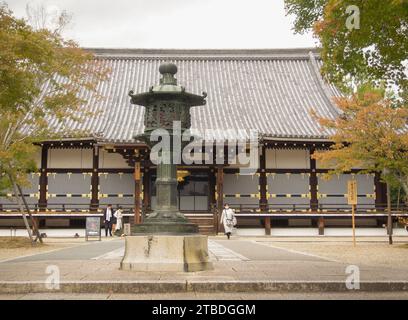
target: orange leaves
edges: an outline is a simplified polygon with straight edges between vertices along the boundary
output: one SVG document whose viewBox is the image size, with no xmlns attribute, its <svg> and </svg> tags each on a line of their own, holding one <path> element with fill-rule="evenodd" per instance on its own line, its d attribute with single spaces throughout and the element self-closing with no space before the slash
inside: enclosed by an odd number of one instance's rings
<svg viewBox="0 0 408 320">
<path fill-rule="evenodd" d="M 335 143 L 329 151 L 316 153 L 315 158 L 324 163 L 329 164 L 336 162 L 335 169 L 345 172 L 355 166 L 375 170 L 384 167 L 399 167 L 399 171 L 408 171 L 408 107 L 395 107 L 389 100 L 383 98 L 376 90 L 365 90 L 347 98 L 336 98 L 336 104 L 342 110 L 342 115 L 334 120 L 317 117 L 320 124 L 326 127 L 335 128 L 336 132 L 331 138 Z"/>
</svg>

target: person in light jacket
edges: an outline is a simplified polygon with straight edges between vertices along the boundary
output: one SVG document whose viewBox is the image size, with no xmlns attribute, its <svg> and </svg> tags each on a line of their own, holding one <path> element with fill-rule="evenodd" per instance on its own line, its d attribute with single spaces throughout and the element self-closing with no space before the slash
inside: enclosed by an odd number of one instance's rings
<svg viewBox="0 0 408 320">
<path fill-rule="evenodd" d="M 234 210 L 230 208 L 228 204 L 225 204 L 222 212 L 221 219 L 221 223 L 224 227 L 225 233 L 227 236 L 229 240 L 231 235 L 231 234 L 235 225 L 237 224 Z"/>
<path fill-rule="evenodd" d="M 115 228 L 114 233 L 118 235 L 122 235 L 122 231 L 123 223 L 122 224 L 123 216 L 122 207 L 120 207 L 115 211 L 114 216 L 116 219 L 116 224 Z"/>
</svg>

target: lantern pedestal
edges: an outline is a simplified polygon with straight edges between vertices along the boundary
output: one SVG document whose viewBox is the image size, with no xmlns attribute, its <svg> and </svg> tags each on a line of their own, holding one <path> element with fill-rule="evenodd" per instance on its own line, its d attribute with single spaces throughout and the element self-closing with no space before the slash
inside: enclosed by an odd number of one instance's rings
<svg viewBox="0 0 408 320">
<path fill-rule="evenodd" d="M 157 159 L 150 159 L 157 167 L 156 191 L 157 203 L 155 210 L 140 224 L 133 226 L 131 236 L 126 236 L 126 244 L 125 255 L 121 263 L 121 270 L 146 271 L 199 271 L 212 269 L 212 264 L 209 260 L 207 236 L 199 235 L 197 225 L 193 224 L 179 211 L 177 201 L 178 194 L 177 187 L 177 165 L 181 164 L 181 151 L 177 149 L 181 144 L 183 134 L 191 127 L 190 107 L 206 105 L 206 93 L 199 95 L 186 92 L 185 88 L 177 85 L 177 80 L 174 76 L 177 72 L 177 66 L 171 63 L 164 63 L 160 65 L 159 70 L 162 76 L 159 85 L 150 87 L 149 91 L 137 94 L 132 91 L 129 92 L 132 104 L 145 106 L 144 124 L 145 128 L 143 134 L 135 137 L 144 140 L 152 149 L 158 145 Z"/>
<path fill-rule="evenodd" d="M 155 222 L 156 221 L 151 221 L 138 225 L 134 225 L 132 229 L 132 235 L 145 234 L 153 235 L 156 234 L 177 235 L 190 234 L 198 234 L 198 225 L 191 223 L 182 221 L 178 222 L 162 221 L 163 220 Z"/>
<path fill-rule="evenodd" d="M 157 169 L 156 189 L 157 191 L 157 205 L 155 210 L 149 214 L 149 215 L 142 224 L 134 225 L 132 229 L 132 235 L 143 234 L 191 234 L 198 233 L 198 226 L 189 222 L 189 220 L 178 210 L 177 197 L 177 168 L 175 164 L 171 163 L 172 151 L 170 150 L 163 150 L 162 152 L 163 156 L 168 156 L 168 163 L 162 163 L 158 164 Z"/>
<path fill-rule="evenodd" d="M 208 248 L 208 241 L 207 236 L 201 235 L 140 235 L 138 236 L 127 236 L 125 254 L 121 263 L 121 270 L 139 271 L 192 272 L 208 270 L 213 270 L 212 262 L 209 261 Z"/>
</svg>

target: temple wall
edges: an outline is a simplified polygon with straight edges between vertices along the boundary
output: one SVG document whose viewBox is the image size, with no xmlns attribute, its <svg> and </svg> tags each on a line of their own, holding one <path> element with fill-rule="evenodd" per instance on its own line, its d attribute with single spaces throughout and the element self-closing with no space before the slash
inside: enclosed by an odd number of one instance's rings
<svg viewBox="0 0 408 320">
<path fill-rule="evenodd" d="M 266 169 L 310 169 L 309 151 L 305 149 L 266 149 Z"/>
<path fill-rule="evenodd" d="M 128 168 L 130 167 L 127 163 L 119 153 L 110 153 L 105 150 L 101 149 L 100 148 L 99 159 L 99 167 L 102 168 Z"/>
<path fill-rule="evenodd" d="M 92 149 L 52 149 L 52 148 L 48 150 L 48 168 L 69 168 L 71 169 L 92 168 Z"/>
<path fill-rule="evenodd" d="M 27 203 L 30 204 L 34 204 L 38 203 L 39 191 L 39 174 L 35 173 L 31 173 L 33 174 L 28 174 L 27 177 L 30 183 L 30 185 L 22 188 L 23 190 L 23 194 L 25 195 Z M 15 198 L 12 196 L 14 192 L 11 190 L 5 190 L 1 192 L 5 195 L 4 196 L 0 196 L 0 203 L 4 205 L 4 209 L 7 209 L 7 205 L 15 205 L 16 203 Z"/>
<path fill-rule="evenodd" d="M 39 168 L 41 167 L 41 148 L 39 147 L 37 147 L 35 153 L 35 155 L 34 155 L 36 167 Z"/>
<path fill-rule="evenodd" d="M 224 202 L 236 205 L 236 204 L 259 205 L 259 177 L 257 174 L 251 175 L 224 174 L 224 183 L 223 188 L 224 198 Z"/>
<path fill-rule="evenodd" d="M 300 204 L 302 208 L 299 209 L 304 209 L 303 207 L 309 206 L 310 201 L 309 188 L 309 174 L 304 173 L 300 174 L 296 174 L 288 173 L 278 174 L 272 173 L 267 175 L 267 182 L 268 192 L 269 196 L 268 203 L 277 207 L 281 206 L 283 210 L 284 208 L 289 209 L 291 204 Z"/>
<path fill-rule="evenodd" d="M 87 173 L 48 173 L 48 195 L 47 199 L 48 205 L 48 209 L 55 210 L 61 210 L 63 204 L 65 204 L 65 209 L 76 209 L 85 210 L 89 209 L 89 205 L 91 196 L 91 174 Z"/>
<path fill-rule="evenodd" d="M 100 189 L 100 193 L 99 200 L 101 205 L 105 205 L 111 203 L 124 205 L 127 204 L 133 204 L 135 183 L 134 179 L 133 174 L 127 173 L 101 173 L 99 176 Z"/>
<path fill-rule="evenodd" d="M 49 209 L 61 210 L 64 203 L 66 209 L 89 209 L 91 197 L 91 185 L 92 149 L 75 149 L 49 149 L 48 156 L 48 168 L 53 169 L 88 169 L 85 173 L 71 172 L 48 172 L 47 200 Z M 301 149 L 266 149 L 266 169 L 288 169 L 281 172 L 267 172 L 267 199 L 272 209 L 294 209 L 292 205 L 297 204 L 296 210 L 302 210 L 310 205 L 309 173 L 290 173 L 292 169 L 309 169 L 309 151 Z M 374 208 L 375 198 L 374 175 L 370 174 L 357 175 L 351 174 L 334 175 L 331 180 L 324 180 L 322 174 L 318 173 L 318 202 L 325 209 L 335 206 L 342 208 L 349 208 L 345 195 L 347 191 L 347 181 L 353 178 L 357 179 L 358 191 L 358 203 L 368 209 Z M 109 203 L 132 206 L 134 201 L 134 179 L 132 173 L 113 173 L 99 172 L 99 179 L 100 183 L 98 193 L 99 202 L 103 206 Z M 259 181 L 259 173 L 248 175 L 229 173 L 224 173 L 224 184 L 223 189 L 224 201 L 234 205 L 258 206 L 260 194 Z M 208 185 L 196 182 L 194 191 L 187 189 L 180 193 L 180 210 L 188 210 L 192 207 L 199 211 L 208 209 Z M 126 169 L 130 168 L 120 154 L 109 153 L 101 148 L 99 156 L 99 165 L 101 169 Z M 24 188 L 24 193 L 29 204 L 37 204 L 39 197 L 39 172 L 28 175 L 33 186 Z M 4 210 L 8 205 L 15 204 L 14 199 L 3 195 L 0 199 L 0 204 L 4 205 Z M 156 199 L 153 193 L 150 198 L 154 209 Z M 36 156 L 37 161 L 40 166 L 40 148 Z M 207 181 L 207 172 L 200 179 Z M 204 192 L 199 188 L 207 188 Z M 13 192 L 5 191 L 7 195 Z"/>
<path fill-rule="evenodd" d="M 324 179 L 323 175 L 318 174 L 318 183 L 319 203 L 325 205 L 333 205 L 335 204 L 347 206 L 347 181 L 353 179 L 357 180 L 358 200 L 358 204 L 361 204 L 374 207 L 375 203 L 375 193 L 374 174 L 345 174 L 335 175 L 329 180 Z"/>
</svg>

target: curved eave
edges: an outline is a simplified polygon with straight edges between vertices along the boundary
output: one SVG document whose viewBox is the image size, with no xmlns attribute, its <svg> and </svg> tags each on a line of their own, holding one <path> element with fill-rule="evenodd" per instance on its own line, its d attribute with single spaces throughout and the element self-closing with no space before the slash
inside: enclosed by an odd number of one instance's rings
<svg viewBox="0 0 408 320">
<path fill-rule="evenodd" d="M 180 101 L 190 106 L 200 106 L 206 104 L 205 97 L 186 92 L 168 91 L 158 91 L 154 92 L 146 92 L 138 94 L 130 94 L 131 99 L 131 103 L 136 105 L 145 106 L 149 105 L 157 101 Z"/>
</svg>

